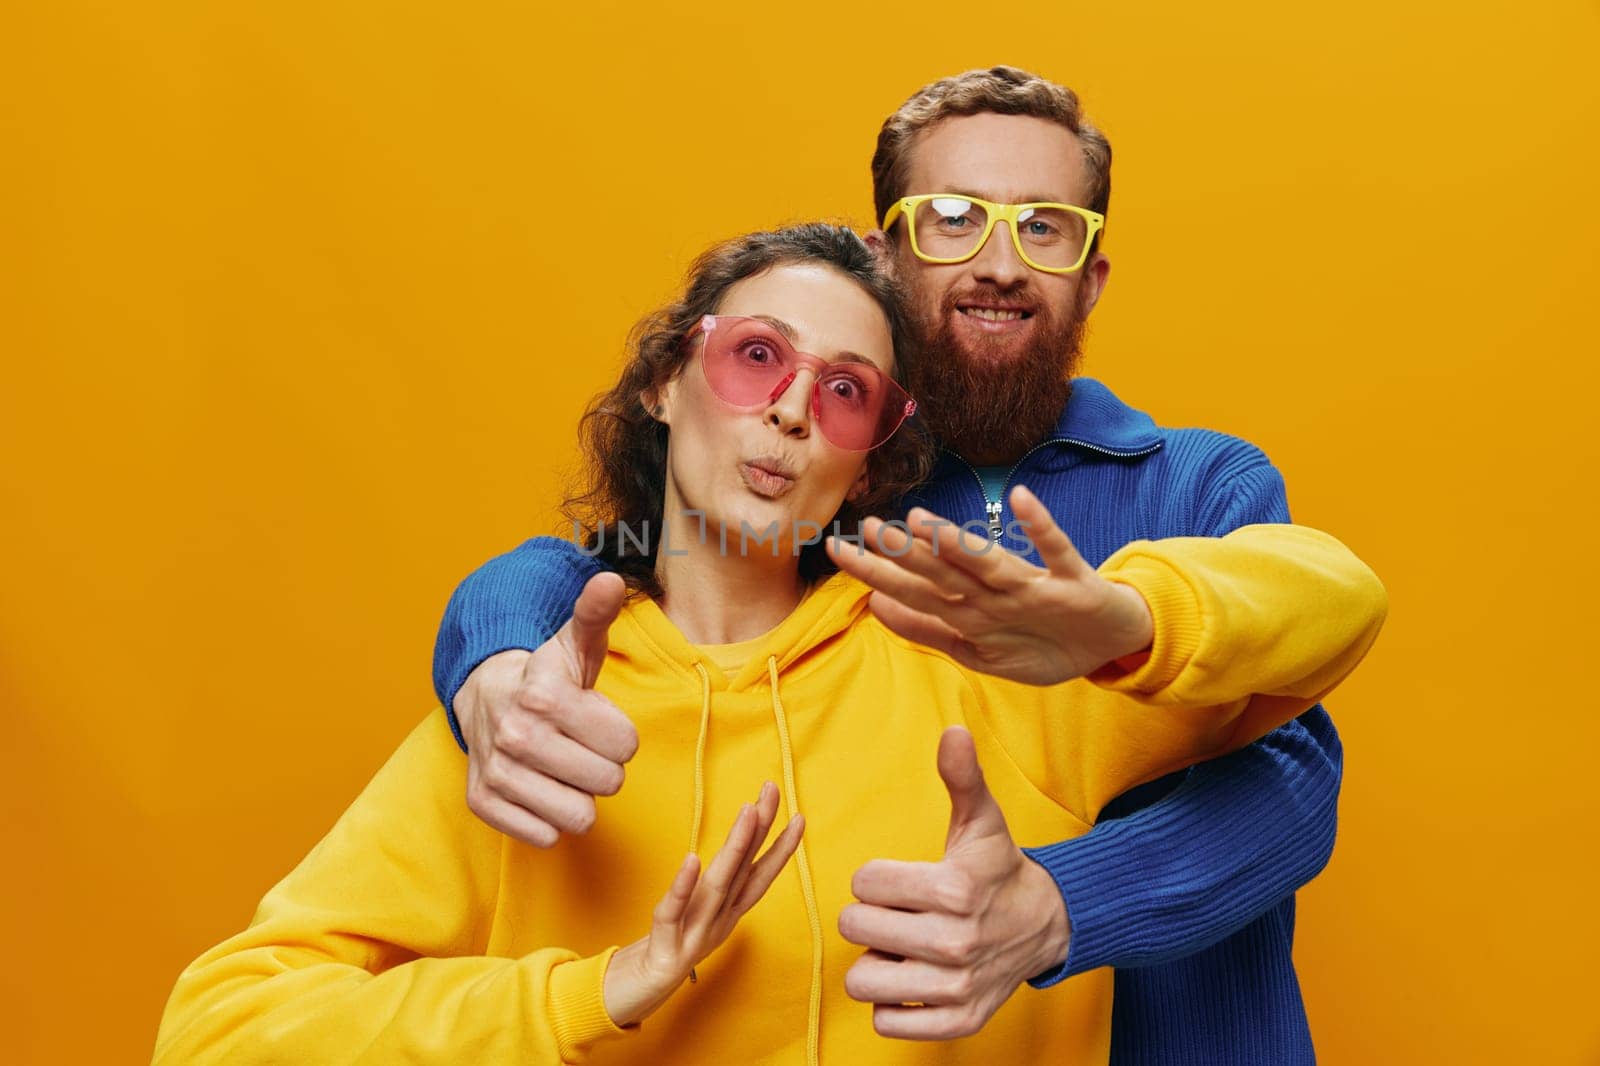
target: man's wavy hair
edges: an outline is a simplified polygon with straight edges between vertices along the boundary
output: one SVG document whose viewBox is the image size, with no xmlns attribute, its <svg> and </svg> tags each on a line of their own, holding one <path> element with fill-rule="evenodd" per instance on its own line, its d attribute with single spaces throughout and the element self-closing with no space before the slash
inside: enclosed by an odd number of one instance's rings
<svg viewBox="0 0 1600 1066">
<path fill-rule="evenodd" d="M 881 127 L 871 165 L 876 222 L 881 222 L 893 203 L 910 193 L 906 187 L 910 155 L 920 134 L 946 118 L 987 113 L 1031 116 L 1055 122 L 1076 135 L 1081 142 L 1090 184 L 1085 205 L 1080 205 L 1105 215 L 1108 210 L 1111 187 L 1111 147 L 1105 136 L 1089 122 L 1074 91 L 1012 66 L 967 71 L 932 83 L 920 89 L 887 118 Z"/>
<path fill-rule="evenodd" d="M 665 497 L 669 427 L 653 419 L 640 397 L 667 384 L 687 366 L 693 348 L 683 342 L 705 314 L 715 314 L 726 292 L 736 283 L 788 263 L 815 263 L 829 266 L 855 282 L 874 299 L 888 321 L 896 353 L 895 380 L 906 381 L 904 330 L 899 293 L 888 275 L 880 269 L 866 243 L 848 228 L 825 223 L 811 223 L 738 237 L 708 249 L 691 265 L 683 298 L 642 318 L 630 334 L 628 361 L 616 385 L 593 400 L 578 429 L 586 461 L 585 482 L 564 504 L 562 511 L 580 533 L 588 551 L 622 576 L 630 589 L 656 597 L 662 593 L 654 571 Z M 854 534 L 863 518 L 884 508 L 926 477 L 932 463 L 933 446 L 915 418 L 867 457 L 868 484 L 864 494 L 844 503 L 833 521 L 841 531 Z M 798 565 L 807 582 L 835 569 L 819 544 L 802 547 Z M 623 524 L 636 533 L 649 529 L 644 546 L 615 534 Z M 602 527 L 612 534 L 601 538 Z"/>
</svg>

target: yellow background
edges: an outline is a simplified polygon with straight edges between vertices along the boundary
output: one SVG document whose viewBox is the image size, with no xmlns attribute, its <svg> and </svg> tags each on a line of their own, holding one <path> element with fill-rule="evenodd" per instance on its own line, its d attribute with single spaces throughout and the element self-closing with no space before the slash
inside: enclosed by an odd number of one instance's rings
<svg viewBox="0 0 1600 1066">
<path fill-rule="evenodd" d="M 981 64 L 1015 62 L 1075 86 L 1116 147 L 1111 286 L 1093 320 L 1088 370 L 1166 424 L 1207 424 L 1257 441 L 1285 472 L 1297 519 L 1336 532 L 1377 568 L 1392 592 L 1392 618 L 1378 649 L 1330 704 L 1348 749 L 1339 845 L 1331 867 L 1302 895 L 1296 956 L 1324 1062 L 1599 1062 L 1595 686 L 1596 317 L 1600 8 L 1593 0 L 1491 4 L 1013 4 L 682 6 L 391 3 L 129 4 L 56 1 L 6 6 L 0 24 L 0 696 L 5 715 L 0 1060 L 107 1064 L 147 1060 L 167 990 L 185 962 L 247 920 L 258 897 L 306 851 L 428 706 L 431 638 L 452 584 L 486 557 L 550 528 L 581 403 L 610 379 L 629 323 L 670 293 L 689 257 L 712 238 L 809 216 L 868 220 L 868 160 L 879 121 L 925 80 Z"/>
</svg>

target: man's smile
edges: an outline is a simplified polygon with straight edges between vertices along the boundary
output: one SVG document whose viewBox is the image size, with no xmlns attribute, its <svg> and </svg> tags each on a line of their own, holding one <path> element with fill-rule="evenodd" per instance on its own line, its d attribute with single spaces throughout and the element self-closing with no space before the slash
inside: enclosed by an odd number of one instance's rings
<svg viewBox="0 0 1600 1066">
<path fill-rule="evenodd" d="M 1024 330 L 1035 315 L 1031 308 L 1014 305 L 964 303 L 957 303 L 956 310 L 964 324 L 985 334 L 1005 334 Z"/>
</svg>

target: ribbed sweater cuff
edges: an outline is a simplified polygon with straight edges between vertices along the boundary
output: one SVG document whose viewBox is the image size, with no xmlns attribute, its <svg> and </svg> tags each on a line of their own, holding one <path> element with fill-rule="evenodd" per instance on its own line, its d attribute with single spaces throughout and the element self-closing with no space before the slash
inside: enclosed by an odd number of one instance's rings
<svg viewBox="0 0 1600 1066">
<path fill-rule="evenodd" d="M 1028 980 L 1034 988 L 1048 988 L 1071 976 L 1113 964 L 1117 958 L 1135 957 L 1151 946 L 1145 942 L 1150 931 L 1133 920 L 1125 901 L 1139 893 L 1139 872 L 1126 847 L 1105 847 L 1088 835 L 1072 840 L 1021 851 L 1046 869 L 1061 890 L 1071 929 L 1068 954 L 1063 963 Z M 1085 885 L 1096 887 L 1093 891 L 1082 891 Z"/>
<path fill-rule="evenodd" d="M 448 700 L 445 704 L 457 742 L 466 750 L 466 743 L 459 731 L 453 711 L 453 698 L 475 668 L 488 658 L 503 651 L 516 649 L 534 651 L 554 635 L 565 621 L 565 616 L 556 619 L 555 614 L 563 609 L 554 603 L 535 602 L 531 604 L 524 602 L 485 609 L 483 613 L 470 619 L 461 618 L 464 628 L 453 660 L 441 685 Z M 577 593 L 573 592 L 565 600 L 564 615 L 569 615 Z"/>
<path fill-rule="evenodd" d="M 1147 966 L 1191 955 L 1235 933 L 1293 895 L 1325 866 L 1334 844 L 1342 749 L 1324 710 L 1315 708 L 1300 720 L 1278 730 L 1254 746 L 1191 768 L 1182 785 L 1151 806 L 1101 823 L 1085 836 L 1022 851 L 1048 871 L 1061 892 L 1072 932 L 1065 964 L 1032 979 L 1037 988 L 1105 965 L 1119 968 Z"/>
<path fill-rule="evenodd" d="M 1139 554 L 1121 555 L 1113 567 L 1102 569 L 1101 574 L 1106 580 L 1132 587 L 1144 598 L 1152 614 L 1153 638 L 1149 659 L 1136 669 L 1127 672 L 1114 665 L 1105 667 L 1089 676 L 1091 681 L 1109 690 L 1135 695 L 1152 695 L 1173 684 L 1200 648 L 1203 628 L 1199 596 L 1181 573 L 1163 560 Z"/>
<path fill-rule="evenodd" d="M 600 954 L 559 964 L 551 969 L 548 988 L 548 1008 L 562 1061 L 567 1063 L 580 1061 L 594 1042 L 604 1037 L 628 1032 L 615 1025 L 606 1010 L 604 1000 L 604 978 L 611 959 L 618 949 L 614 946 Z"/>
<path fill-rule="evenodd" d="M 444 706 L 453 735 L 464 752 L 468 748 L 452 709 L 454 697 L 473 670 L 487 658 L 507 649 L 535 650 L 563 626 L 587 580 L 603 568 L 591 558 L 583 555 L 569 542 L 547 537 L 533 539 L 514 551 L 491 560 L 463 581 L 448 604 L 435 647 L 434 677 L 436 692 Z"/>
</svg>

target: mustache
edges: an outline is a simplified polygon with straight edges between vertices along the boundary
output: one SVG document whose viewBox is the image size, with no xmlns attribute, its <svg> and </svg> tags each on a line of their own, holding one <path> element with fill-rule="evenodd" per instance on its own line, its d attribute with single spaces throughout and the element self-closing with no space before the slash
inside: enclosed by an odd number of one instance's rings
<svg viewBox="0 0 1600 1066">
<path fill-rule="evenodd" d="M 1048 312 L 1048 304 L 1039 297 L 1027 279 L 1023 279 L 1013 286 L 1004 287 L 990 283 L 980 282 L 957 291 L 947 292 L 941 302 L 942 310 L 947 312 L 956 310 L 962 304 L 989 302 L 1000 304 L 1008 303 L 1025 305 L 1033 316 L 1045 316 Z"/>
</svg>

